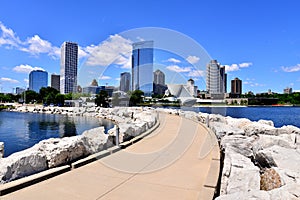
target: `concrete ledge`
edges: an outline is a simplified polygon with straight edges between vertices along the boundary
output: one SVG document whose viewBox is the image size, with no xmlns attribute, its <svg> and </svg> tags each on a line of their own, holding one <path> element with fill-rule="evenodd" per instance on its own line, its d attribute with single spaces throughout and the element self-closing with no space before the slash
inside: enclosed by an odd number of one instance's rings
<svg viewBox="0 0 300 200">
<path fill-rule="evenodd" d="M 71 164 L 71 168 L 74 169 L 78 168 L 85 165 L 102 158 L 106 156 L 110 155 L 110 152 L 106 150 L 103 150 L 103 151 L 96 153 L 85 158 L 79 160 Z"/>
<path fill-rule="evenodd" d="M 54 168 L 32 175 L 13 181 L 10 182 L 2 185 L 0 185 L 0 196 L 10 193 L 23 188 L 34 184 L 40 182 L 58 175 L 71 170 L 69 165 L 65 166 Z"/>
<path fill-rule="evenodd" d="M 210 167 L 204 184 L 204 187 L 212 188 L 216 189 L 218 182 L 220 167 L 220 161 L 218 160 L 214 160 L 212 159 Z"/>
<path fill-rule="evenodd" d="M 114 146 L 107 149 L 107 151 L 111 154 L 119 151 L 122 149 L 118 146 Z"/>
</svg>

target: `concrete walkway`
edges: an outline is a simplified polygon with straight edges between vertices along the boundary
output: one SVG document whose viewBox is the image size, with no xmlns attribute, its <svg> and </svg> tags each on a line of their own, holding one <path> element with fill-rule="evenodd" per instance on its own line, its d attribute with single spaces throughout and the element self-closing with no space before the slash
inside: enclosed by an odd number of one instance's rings
<svg viewBox="0 0 300 200">
<path fill-rule="evenodd" d="M 152 133 L 137 143 L 134 144 L 125 149 L 87 165 L 23 189 L 17 191 L 1 197 L 0 199 L 25 200 L 46 200 L 51 199 L 74 200 L 119 199 L 181 199 L 212 199 L 217 182 L 219 173 L 219 149 L 214 135 L 209 134 L 206 128 L 196 122 L 173 115 L 165 114 L 160 114 L 160 126 Z"/>
</svg>

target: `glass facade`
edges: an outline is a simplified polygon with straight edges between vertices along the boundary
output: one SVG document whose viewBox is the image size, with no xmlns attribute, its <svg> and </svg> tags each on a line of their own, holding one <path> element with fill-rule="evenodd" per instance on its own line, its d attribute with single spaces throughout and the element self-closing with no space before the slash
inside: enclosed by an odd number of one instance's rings
<svg viewBox="0 0 300 200">
<path fill-rule="evenodd" d="M 77 81 L 78 51 L 78 46 L 76 43 L 70 42 L 64 42 L 61 48 L 61 59 L 60 80 L 60 92 L 63 94 L 73 93 L 77 91 Z"/>
<path fill-rule="evenodd" d="M 142 42 L 134 43 L 133 45 L 132 60 L 132 90 L 139 90 L 143 91 L 145 96 L 151 96 L 153 92 L 153 41 L 144 41 Z"/>
<path fill-rule="evenodd" d="M 29 90 L 35 91 L 35 92 L 39 93 L 39 90 L 43 87 L 47 87 L 48 85 L 48 73 L 46 71 L 38 70 L 33 70 L 35 71 L 31 71 L 29 75 Z"/>
<path fill-rule="evenodd" d="M 120 78 L 120 91 L 128 92 L 130 89 L 131 76 L 130 73 L 126 72 L 122 72 L 124 73 L 121 73 Z"/>
</svg>

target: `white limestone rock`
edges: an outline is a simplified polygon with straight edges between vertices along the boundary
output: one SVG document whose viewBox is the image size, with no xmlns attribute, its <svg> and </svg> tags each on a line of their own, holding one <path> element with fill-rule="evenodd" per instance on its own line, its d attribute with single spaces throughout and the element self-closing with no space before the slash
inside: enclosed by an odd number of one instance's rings
<svg viewBox="0 0 300 200">
<path fill-rule="evenodd" d="M 41 153 L 37 147 L 32 147 L 30 148 L 13 154 L 8 157 L 0 159 L 0 183 L 4 183 L 7 182 L 33 174 L 48 169 L 46 156 L 42 153 Z"/>
<path fill-rule="evenodd" d="M 299 164 L 300 162 L 300 151 L 297 149 L 292 149 L 286 148 L 279 146 L 275 145 L 268 148 L 261 150 L 264 154 L 270 157 L 272 157 L 279 169 L 280 168 L 285 169 L 297 172 L 300 172 Z"/>
<path fill-rule="evenodd" d="M 226 170 L 222 172 L 222 180 L 223 180 L 221 184 L 221 194 L 230 194 L 238 192 L 247 192 L 253 190 L 259 190 L 260 188 L 260 179 L 259 168 L 254 165 L 249 158 L 246 157 L 238 153 L 236 153 L 230 150 L 226 149 L 225 152 L 225 158 L 224 163 L 226 163 Z"/>
<path fill-rule="evenodd" d="M 225 135 L 221 140 L 221 144 L 220 142 L 221 148 L 224 152 L 226 150 L 224 149 L 229 149 L 236 153 L 242 154 L 243 155 L 249 158 L 252 157 L 253 157 L 253 152 L 252 150 L 254 141 L 256 141 L 256 137 L 249 137 L 241 135 Z"/>
<path fill-rule="evenodd" d="M 49 168 L 56 167 L 67 163 L 84 156 L 88 154 L 82 140 L 77 136 L 72 136 L 74 137 L 56 138 L 52 138 L 45 140 L 42 141 L 34 146 L 38 146 L 39 150 L 44 154 L 45 154 L 47 159 L 48 165 Z"/>
<path fill-rule="evenodd" d="M 105 149 L 108 147 L 112 146 L 112 144 L 108 139 L 109 135 L 105 134 L 104 131 L 104 127 L 100 127 L 85 131 L 84 132 L 81 136 L 79 136 L 82 141 L 86 151 L 89 154 L 93 154 Z"/>
<path fill-rule="evenodd" d="M 258 138 L 253 144 L 253 151 L 256 152 L 260 150 L 265 149 L 267 148 L 275 145 L 287 148 L 296 148 L 295 142 L 296 140 L 296 135 L 294 134 L 284 134 L 276 136 L 260 134 L 258 134 Z"/>
<path fill-rule="evenodd" d="M 217 122 L 213 122 L 209 124 L 209 125 L 211 129 L 216 135 L 218 139 L 220 139 L 226 135 L 244 135 L 244 131 L 241 129 L 227 125 L 228 124 Z"/>
<path fill-rule="evenodd" d="M 264 120 L 262 119 L 258 121 L 258 123 L 263 124 L 274 127 L 274 122 L 270 120 Z"/>
<path fill-rule="evenodd" d="M 272 126 L 271 126 L 257 122 L 253 122 L 243 127 L 244 131 L 245 131 L 245 135 L 249 136 L 261 134 L 272 135 L 278 135 L 278 129 L 277 129 Z"/>
<path fill-rule="evenodd" d="M 252 123 L 253 122 L 248 119 L 244 118 L 234 118 L 227 116 L 226 119 L 226 124 L 230 125 L 229 126 L 241 129 L 243 129 L 243 127 L 244 127 Z"/>
</svg>

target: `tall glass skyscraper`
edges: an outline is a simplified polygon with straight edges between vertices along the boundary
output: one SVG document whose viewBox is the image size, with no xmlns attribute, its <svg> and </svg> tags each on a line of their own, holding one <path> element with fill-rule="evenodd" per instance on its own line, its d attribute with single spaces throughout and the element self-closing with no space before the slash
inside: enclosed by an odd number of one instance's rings
<svg viewBox="0 0 300 200">
<path fill-rule="evenodd" d="M 78 47 L 77 43 L 69 42 L 65 42 L 62 44 L 61 51 L 61 58 L 60 79 L 60 92 L 63 94 L 73 93 L 77 91 L 77 79 L 78 51 Z"/>
<path fill-rule="evenodd" d="M 33 70 L 35 71 L 31 71 L 29 75 L 29 90 L 35 91 L 35 92 L 39 93 L 39 90 L 43 87 L 47 87 L 48 85 L 48 73 L 46 71 L 38 70 Z"/>
<path fill-rule="evenodd" d="M 123 72 L 122 74 L 121 72 L 120 79 L 120 91 L 128 92 L 130 89 L 131 76 L 129 72 Z"/>
<path fill-rule="evenodd" d="M 141 41 L 143 42 L 138 42 L 133 44 L 132 59 L 132 90 L 139 90 L 143 91 L 145 96 L 151 96 L 153 92 L 153 41 Z"/>
</svg>

